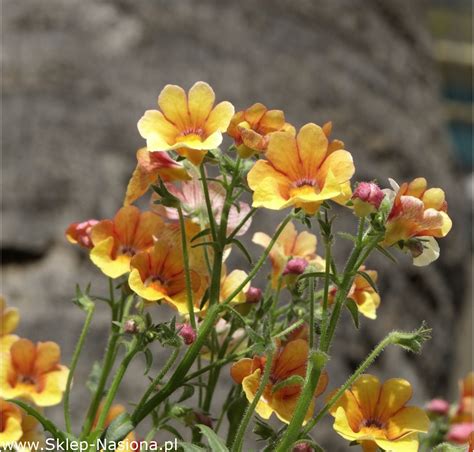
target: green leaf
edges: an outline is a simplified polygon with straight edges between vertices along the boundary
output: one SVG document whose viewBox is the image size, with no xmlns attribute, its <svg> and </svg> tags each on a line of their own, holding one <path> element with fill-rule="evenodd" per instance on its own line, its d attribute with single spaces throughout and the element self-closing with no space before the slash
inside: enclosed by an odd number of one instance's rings
<svg viewBox="0 0 474 452">
<path fill-rule="evenodd" d="M 192 237 L 190 241 L 192 242 L 198 239 L 199 238 L 210 235 L 211 230 L 209 229 L 211 228 L 206 228 L 198 233 Z"/>
<path fill-rule="evenodd" d="M 206 452 L 206 449 L 202 448 L 191 443 L 184 442 L 180 442 L 179 445 L 180 448 L 182 448 L 183 452 Z"/>
<path fill-rule="evenodd" d="M 259 438 L 258 440 L 261 441 L 267 441 L 276 437 L 276 433 L 273 429 L 272 427 L 262 420 L 256 417 L 255 421 L 255 425 L 253 431 Z"/>
<path fill-rule="evenodd" d="M 180 434 L 178 430 L 177 430 L 173 427 L 167 424 L 160 426 L 160 430 L 164 430 L 168 431 L 174 435 L 177 438 L 182 441 L 183 439 L 182 435 Z"/>
<path fill-rule="evenodd" d="M 64 441 L 68 435 L 57 428 L 55 424 L 41 413 L 31 406 L 24 402 L 19 400 L 14 400 L 12 399 L 7 401 L 18 406 L 24 410 L 28 414 L 33 417 L 41 424 L 44 429 L 50 433 L 55 438 Z"/>
<path fill-rule="evenodd" d="M 153 355 L 150 349 L 147 348 L 143 353 L 144 353 L 145 357 L 146 365 L 144 373 L 144 375 L 147 375 L 150 370 L 153 363 Z"/>
<path fill-rule="evenodd" d="M 361 271 L 357 271 L 357 275 L 358 274 L 364 278 L 374 290 L 378 293 L 379 291 L 377 285 L 367 272 Z"/>
<path fill-rule="evenodd" d="M 344 239 L 349 240 L 355 243 L 357 242 L 357 238 L 352 234 L 345 232 L 338 232 L 337 235 Z"/>
<path fill-rule="evenodd" d="M 132 422 L 128 413 L 121 413 L 118 417 L 114 419 L 105 432 L 105 438 L 109 442 L 117 442 L 123 440 L 130 432 L 134 430 L 134 426 Z"/>
<path fill-rule="evenodd" d="M 359 311 L 357 305 L 355 301 L 351 299 L 347 299 L 346 301 L 346 305 L 350 313 L 356 328 L 359 329 Z"/>
<path fill-rule="evenodd" d="M 230 450 L 226 446 L 223 440 L 219 437 L 217 435 L 212 429 L 202 424 L 198 424 L 197 426 L 201 431 L 202 433 L 207 439 L 210 447 L 213 452 L 227 452 Z"/>
<path fill-rule="evenodd" d="M 239 396 L 232 401 L 229 405 L 227 409 L 227 416 L 229 423 L 229 428 L 227 436 L 227 444 L 232 444 L 234 440 L 236 433 L 244 415 L 244 413 L 248 405 L 247 397 L 241 392 Z"/>
<path fill-rule="evenodd" d="M 76 295 L 73 301 L 80 308 L 85 311 L 89 311 L 89 310 L 94 308 L 94 303 L 88 295 L 88 292 L 90 288 L 90 283 L 87 288 L 85 293 L 80 289 L 79 285 L 76 285 Z"/>
<path fill-rule="evenodd" d="M 251 266 L 252 264 L 252 258 L 247 250 L 243 244 L 238 240 L 234 238 L 230 242 L 230 244 L 232 244 L 236 245 L 239 250 L 241 251 L 248 261 Z"/>
<path fill-rule="evenodd" d="M 186 384 L 184 387 L 182 394 L 178 400 L 177 403 L 179 403 L 183 401 L 188 399 L 193 396 L 195 391 L 194 386 Z"/>
<path fill-rule="evenodd" d="M 376 247 L 376 251 L 377 250 L 391 261 L 394 263 L 398 263 L 397 259 L 386 249 L 379 245 L 377 245 Z"/>
<path fill-rule="evenodd" d="M 93 364 L 91 371 L 88 378 L 87 379 L 85 385 L 93 395 L 97 390 L 98 385 L 101 375 L 102 371 L 102 367 L 100 363 L 96 360 Z"/>
</svg>

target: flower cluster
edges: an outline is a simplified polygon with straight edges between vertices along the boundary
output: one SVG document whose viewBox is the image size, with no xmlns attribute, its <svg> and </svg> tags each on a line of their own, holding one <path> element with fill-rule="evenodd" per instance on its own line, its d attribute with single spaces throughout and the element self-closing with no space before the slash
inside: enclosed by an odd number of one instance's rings
<svg viewBox="0 0 474 452">
<path fill-rule="evenodd" d="M 258 415 L 254 431 L 266 444 L 265 450 L 320 450 L 311 431 L 325 415 L 333 415 L 335 432 L 366 451 L 387 450 L 410 452 L 418 449 L 420 433 L 429 431 L 429 419 L 422 409 L 406 405 L 412 396 L 411 384 L 403 378 L 392 378 L 381 384 L 378 378 L 364 372 L 389 344 L 417 353 L 431 332 L 424 326 L 412 332 L 391 331 L 343 384 L 324 398 L 323 392 L 336 381 L 327 364 L 343 310 L 350 314 L 356 328 L 367 319 L 373 321 L 385 315 L 377 283 L 385 280 L 366 261 L 375 249 L 392 259 L 391 248 L 411 253 L 415 265 L 428 265 L 440 255 L 436 239 L 446 236 L 452 227 L 443 190 L 429 187 L 424 177 L 383 190 L 376 182 L 352 182 L 356 169 L 353 157 L 341 140 L 331 138 L 333 123 L 308 123 L 298 128 L 287 122 L 284 112 L 256 103 L 237 112 L 229 101 L 217 102 L 209 84 L 197 81 L 187 92 L 179 86 L 167 85 L 158 96 L 158 109 L 147 110 L 138 122 L 138 131 L 144 141 L 123 197 L 123 203 L 112 217 L 73 222 L 66 231 L 66 239 L 86 251 L 94 265 L 109 279 L 109 296 L 93 295 L 95 289 L 78 290 L 74 301 L 87 315 L 71 364 L 71 372 L 60 363 L 60 348 L 53 342 L 32 343 L 13 334 L 18 322 L 18 312 L 0 303 L 2 322 L 0 330 L 0 396 L 2 400 L 2 441 L 16 441 L 33 433 L 27 416 L 10 399 L 22 399 L 30 403 L 28 410 L 56 438 L 76 438 L 91 444 L 97 437 L 124 441 L 129 451 L 135 441 L 135 428 L 146 418 L 151 429 L 145 439 L 152 440 L 157 432 L 176 434 L 183 450 L 217 449 L 241 452 L 253 414 Z M 81 429 L 73 428 L 69 400 L 72 378 L 97 305 L 104 301 L 111 314 L 109 339 L 102 363 L 95 365 L 87 384 L 93 394 Z M 131 363 L 140 355 L 145 356 L 148 386 L 140 400 L 127 407 L 116 404 L 117 393 Z M 472 408 L 472 382 L 464 383 L 461 401 L 452 420 L 453 427 L 473 421 L 466 413 Z M 40 408 L 60 403 L 64 395 L 65 431 L 43 416 Z M 359 223 L 354 233 L 336 231 L 337 217 L 331 213 L 336 206 Z M 353 248 L 343 268 L 333 250 L 338 236 L 349 240 Z M 273 232 L 256 212 L 284 211 L 285 215 Z M 221 377 L 234 383 L 220 407 L 214 396 Z M 156 342 L 169 354 L 156 370 Z M 267 421 L 274 414 L 285 426 L 276 430 Z M 218 436 L 226 416 L 229 424 L 225 442 Z M 152 308 L 163 303 L 172 308 L 172 317 L 165 311 Z M 219 148 L 225 138 L 231 143 L 227 152 Z M 270 269 L 266 279 L 260 276 L 268 261 Z M 192 445 L 184 440 L 184 431 L 189 428 Z M 244 237 L 253 227 L 251 243 Z M 230 376 L 222 367 L 230 365 Z"/>
</svg>

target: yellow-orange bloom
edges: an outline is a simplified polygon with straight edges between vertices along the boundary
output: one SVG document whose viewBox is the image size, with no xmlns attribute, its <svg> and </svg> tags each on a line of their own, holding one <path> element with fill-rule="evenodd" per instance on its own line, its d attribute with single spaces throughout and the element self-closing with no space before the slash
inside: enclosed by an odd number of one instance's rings
<svg viewBox="0 0 474 452">
<path fill-rule="evenodd" d="M 2 353 L 0 367 L 0 397 L 7 399 L 20 397 L 31 400 L 38 406 L 51 406 L 60 403 L 66 384 L 69 371 L 66 367 L 60 364 L 60 348 L 55 342 L 38 342 L 36 345 L 28 339 L 18 339 L 11 347 L 9 353 Z"/>
<path fill-rule="evenodd" d="M 447 213 L 447 204 L 443 190 L 439 188 L 427 188 L 427 182 L 425 178 L 417 178 L 409 183 L 405 183 L 400 187 L 392 181 L 396 192 L 391 210 L 386 223 L 386 234 L 383 242 L 384 246 L 391 246 L 400 241 L 404 242 L 414 238 L 419 238 L 421 247 L 417 248 L 412 244 L 408 246 L 414 257 L 414 265 L 426 265 L 436 259 L 439 255 L 439 247 L 434 238 L 445 237 L 451 229 L 453 223 Z M 393 192 L 387 194 L 393 196 Z"/>
<path fill-rule="evenodd" d="M 353 299 L 356 303 L 359 312 L 369 319 L 376 319 L 376 311 L 380 303 L 380 296 L 364 277 L 358 274 L 354 279 L 353 285 L 348 295 L 348 298 Z M 378 275 L 376 270 L 366 270 L 363 266 L 359 269 L 368 274 L 374 283 L 376 283 Z"/>
<path fill-rule="evenodd" d="M 268 139 L 270 134 L 277 131 L 288 131 L 294 135 L 295 131 L 294 127 L 285 121 L 285 117 L 283 111 L 279 110 L 268 110 L 262 103 L 256 103 L 247 109 L 236 113 L 232 118 L 226 133 L 234 139 L 239 155 L 243 158 L 249 157 L 255 153 L 265 152 L 268 143 Z"/>
<path fill-rule="evenodd" d="M 272 268 L 272 285 L 275 289 L 288 261 L 293 258 L 300 258 L 304 259 L 309 263 L 322 270 L 324 269 L 324 260 L 316 254 L 317 238 L 314 234 L 304 231 L 298 234 L 295 225 L 290 221 L 284 228 L 269 254 Z M 261 232 L 254 233 L 252 241 L 266 249 L 272 238 L 266 234 Z"/>
<path fill-rule="evenodd" d="M 228 274 L 227 273 L 225 266 L 224 266 L 221 278 L 220 291 L 220 302 L 224 301 L 245 281 L 248 276 L 247 273 L 241 270 L 234 270 Z M 232 302 L 238 304 L 246 302 L 246 293 L 250 286 L 250 282 L 248 282 L 243 288 L 232 300 Z"/>
<path fill-rule="evenodd" d="M 7 307 L 6 302 L 3 296 L 0 296 L 0 353 L 8 350 L 13 343 L 18 340 L 18 336 L 12 334 L 16 329 L 18 325 L 20 318 L 18 310 L 15 308 Z"/>
<path fill-rule="evenodd" d="M 93 227 L 91 235 L 93 246 L 90 255 L 92 262 L 100 268 L 104 274 L 112 278 L 116 278 L 129 272 L 131 259 L 137 253 L 148 249 L 153 246 L 153 239 L 154 235 L 158 234 L 163 225 L 161 218 L 152 212 L 141 212 L 137 207 L 131 206 L 127 206 L 120 209 L 115 216 L 113 220 L 103 220 Z"/>
<path fill-rule="evenodd" d="M 180 155 L 184 156 L 196 165 L 200 164 L 208 150 L 218 147 L 222 141 L 222 133 L 226 131 L 234 112 L 234 106 L 229 102 L 221 102 L 214 107 L 215 97 L 214 91 L 207 83 L 197 82 L 192 86 L 187 95 L 181 87 L 174 85 L 166 85 L 158 97 L 158 104 L 161 110 L 147 110 L 138 123 L 138 129 L 141 135 L 147 142 L 148 151 L 161 151 L 176 150 Z"/>
<path fill-rule="evenodd" d="M 256 407 L 256 411 L 263 419 L 269 419 L 273 411 L 282 422 L 289 423 L 293 415 L 299 397 L 301 393 L 301 384 L 293 384 L 275 388 L 275 386 L 293 376 L 305 377 L 308 357 L 309 347 L 307 341 L 300 339 L 288 342 L 278 349 L 273 359 L 269 382 L 265 388 L 263 394 Z M 248 400 L 252 402 L 259 387 L 266 361 L 265 357 L 256 356 L 252 359 L 244 358 L 233 364 L 231 371 L 231 375 L 235 382 L 241 384 Z M 328 379 L 327 373 L 323 372 L 314 395 L 318 396 L 326 389 Z M 313 398 L 305 417 L 305 421 L 310 419 L 314 410 L 314 400 Z"/>
<path fill-rule="evenodd" d="M 301 128 L 296 138 L 290 132 L 275 132 L 270 135 L 267 150 L 265 154 L 266 160 L 258 160 L 248 174 L 248 183 L 253 192 L 253 206 L 277 210 L 289 207 L 302 208 L 307 214 L 314 214 L 323 202 L 331 199 L 340 202 L 347 201 L 351 195 L 349 181 L 355 170 L 351 154 L 343 149 L 337 149 L 330 153 L 328 139 L 322 128 L 315 124 L 311 123 Z"/>
<path fill-rule="evenodd" d="M 188 313 L 186 283 L 182 249 L 178 240 L 174 242 L 163 236 L 159 236 L 152 249 L 136 254 L 131 261 L 131 272 L 129 276 L 129 285 L 131 289 L 144 299 L 150 301 L 164 301 L 176 308 L 182 314 Z M 195 263 L 191 255 L 190 264 L 191 287 L 193 298 L 193 305 L 198 309 L 202 292 L 202 279 Z"/>
<path fill-rule="evenodd" d="M 474 372 L 470 372 L 465 378 L 459 381 L 459 402 L 457 410 L 455 415 L 451 421 L 453 423 L 474 423 Z"/>
<path fill-rule="evenodd" d="M 336 418 L 333 427 L 337 433 L 347 440 L 360 442 L 366 452 L 376 450 L 377 445 L 384 450 L 396 452 L 418 452 L 418 432 L 428 432 L 429 420 L 425 412 L 420 408 L 406 405 L 412 396 L 412 389 L 410 383 L 403 379 L 389 379 L 382 385 L 378 379 L 371 375 L 366 374 L 360 376 L 331 409 L 330 413 Z"/>
<path fill-rule="evenodd" d="M 189 180 L 191 177 L 184 166 L 171 158 L 167 153 L 159 152 L 149 152 L 147 148 L 142 148 L 137 151 L 137 165 L 128 184 L 124 201 L 124 205 L 130 205 L 146 193 L 152 184 L 156 182 L 158 177 L 165 181 L 169 182 L 179 180 Z"/>
</svg>

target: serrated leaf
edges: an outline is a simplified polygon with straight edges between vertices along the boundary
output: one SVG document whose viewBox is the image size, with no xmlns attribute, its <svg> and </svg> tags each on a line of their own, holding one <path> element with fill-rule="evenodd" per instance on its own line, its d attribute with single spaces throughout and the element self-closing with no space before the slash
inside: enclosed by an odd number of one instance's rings
<svg viewBox="0 0 474 452">
<path fill-rule="evenodd" d="M 349 233 L 345 232 L 338 232 L 337 235 L 344 239 L 349 240 L 355 243 L 357 242 L 357 238 L 353 235 Z"/>
<path fill-rule="evenodd" d="M 351 315 L 353 321 L 356 328 L 359 329 L 359 311 L 357 305 L 355 301 L 351 299 L 347 299 L 346 301 L 346 305 Z"/>
<path fill-rule="evenodd" d="M 207 439 L 210 447 L 213 452 L 227 452 L 230 450 L 226 446 L 224 442 L 212 429 L 207 426 L 202 424 L 198 424 L 197 426 L 201 431 L 202 433 Z"/>
<path fill-rule="evenodd" d="M 357 275 L 358 274 L 364 278 L 374 290 L 378 293 L 379 291 L 376 284 L 367 272 L 361 271 L 357 271 Z"/>
<path fill-rule="evenodd" d="M 97 390 L 97 389 L 100 377 L 102 372 L 102 368 L 101 364 L 97 361 L 96 360 L 93 364 L 91 371 L 86 381 L 86 386 L 91 392 L 94 395 Z"/>
<path fill-rule="evenodd" d="M 462 452 L 466 451 L 465 446 L 456 446 L 452 444 L 448 443 L 443 443 L 436 446 L 433 450 L 433 452 Z"/>
</svg>

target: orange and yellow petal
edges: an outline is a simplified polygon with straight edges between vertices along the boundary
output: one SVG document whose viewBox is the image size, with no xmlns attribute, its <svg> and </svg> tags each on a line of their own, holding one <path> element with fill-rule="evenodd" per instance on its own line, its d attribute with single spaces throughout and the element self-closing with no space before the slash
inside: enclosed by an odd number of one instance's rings
<svg viewBox="0 0 474 452">
<path fill-rule="evenodd" d="M 248 376 L 252 373 L 253 360 L 249 358 L 243 358 L 232 365 L 230 370 L 231 376 L 236 383 L 241 384 L 244 378 Z"/>
<path fill-rule="evenodd" d="M 51 341 L 46 342 L 39 342 L 36 347 L 36 352 L 33 371 L 37 374 L 41 374 L 49 372 L 55 369 L 60 360 L 61 354 L 59 345 Z"/>
<path fill-rule="evenodd" d="M 231 119 L 234 114 L 234 107 L 231 103 L 227 101 L 223 101 L 216 105 L 211 112 L 208 117 L 205 124 L 205 130 L 208 136 L 216 132 L 224 133 L 227 129 L 230 123 Z"/>
<path fill-rule="evenodd" d="M 212 88 L 206 82 L 197 82 L 190 88 L 188 95 L 188 106 L 191 119 L 191 123 L 193 127 L 197 127 L 203 124 L 208 117 L 211 111 L 215 101 L 215 94 Z"/>
<path fill-rule="evenodd" d="M 314 171 L 318 169 L 326 158 L 327 147 L 328 143 L 327 137 L 324 133 L 322 128 L 315 124 L 309 123 L 301 128 L 296 138 L 298 147 L 299 155 L 304 168 L 305 176 L 310 178 L 314 173 Z"/>
<path fill-rule="evenodd" d="M 19 323 L 20 319 L 19 311 L 15 308 L 7 307 L 4 297 L 0 297 L 0 337 L 7 335 L 15 331 Z"/>
<path fill-rule="evenodd" d="M 261 370 L 257 369 L 250 375 L 244 378 L 242 382 L 242 387 L 248 401 L 252 402 L 259 387 L 261 378 Z M 273 410 L 268 403 L 265 397 L 263 395 L 258 402 L 255 410 L 259 416 L 260 416 L 264 419 L 269 419 L 273 412 Z"/>
<path fill-rule="evenodd" d="M 69 370 L 64 366 L 58 366 L 58 370 L 52 371 L 45 374 L 41 377 L 41 382 L 42 390 L 38 392 L 34 391 L 30 391 L 25 397 L 30 398 L 37 406 L 44 407 L 56 405 L 60 403 L 66 387 Z"/>
<path fill-rule="evenodd" d="M 165 86 L 158 96 L 158 104 L 166 119 L 177 127 L 181 131 L 186 129 L 189 125 L 187 96 L 183 88 L 176 85 L 169 85 L 171 84 Z"/>
<path fill-rule="evenodd" d="M 248 277 L 247 273 L 241 270 L 233 270 L 230 274 L 226 275 L 221 283 L 220 297 L 222 301 L 226 300 Z M 250 282 L 248 282 L 236 296 L 232 300 L 232 302 L 237 303 L 244 303 L 246 300 L 246 292 L 250 286 Z"/>
<path fill-rule="evenodd" d="M 1 426 L 0 431 L 0 448 L 5 448 L 12 443 L 20 440 L 23 436 L 22 423 L 22 414 L 19 408 L 13 404 L 0 399 Z"/>
<path fill-rule="evenodd" d="M 308 342 L 302 339 L 297 339 L 286 344 L 276 360 L 272 374 L 276 378 L 283 380 L 292 375 L 297 375 L 304 376 L 306 372 L 306 364 L 307 362 L 309 349 Z"/>
<path fill-rule="evenodd" d="M 295 394 L 288 397 L 278 397 L 278 390 L 271 400 L 271 406 L 275 412 L 278 418 L 283 422 L 289 424 L 294 414 L 295 410 L 300 394 L 300 392 L 295 393 Z M 304 419 L 303 426 L 313 416 L 315 405 L 315 401 L 316 400 L 312 399 L 309 406 Z"/>
<path fill-rule="evenodd" d="M 296 140 L 292 134 L 287 132 L 276 132 L 270 135 L 268 146 L 265 156 L 274 168 L 277 171 L 287 176 L 291 181 L 295 181 L 304 176 L 301 172 L 300 165 L 300 157 L 298 151 Z"/>
<path fill-rule="evenodd" d="M 379 397 L 381 389 L 381 384 L 378 378 L 368 374 L 363 374 L 354 383 L 351 388 L 351 391 L 358 403 L 360 407 L 362 414 L 365 419 L 370 419 L 374 417 L 375 411 L 379 406 Z"/>
<path fill-rule="evenodd" d="M 404 407 L 389 418 L 386 428 L 387 434 L 387 438 L 391 440 L 395 440 L 403 437 L 408 434 L 415 432 L 427 432 L 430 425 L 429 419 L 425 411 L 417 407 Z"/>
<path fill-rule="evenodd" d="M 376 413 L 377 418 L 384 422 L 386 421 L 405 405 L 411 398 L 413 393 L 410 383 L 406 380 L 397 378 L 393 378 L 385 381 L 381 388 Z"/>
<path fill-rule="evenodd" d="M 376 444 L 384 450 L 388 451 L 397 452 L 417 452 L 419 449 L 419 440 L 418 433 L 412 433 L 401 438 L 397 440 L 392 441 L 381 438 L 376 438 L 375 440 Z"/>
<path fill-rule="evenodd" d="M 129 272 L 130 270 L 130 265 L 131 257 L 128 255 L 120 254 L 115 259 L 111 256 L 114 248 L 114 237 L 108 237 L 108 238 L 99 243 L 91 250 L 90 257 L 93 263 L 100 268 L 103 273 L 111 278 L 117 278 Z"/>
<path fill-rule="evenodd" d="M 147 110 L 139 121 L 137 125 L 140 134 L 146 141 L 147 148 L 151 151 L 163 151 L 170 150 L 175 142 L 179 132 L 178 128 L 171 122 L 158 110 Z"/>
</svg>

